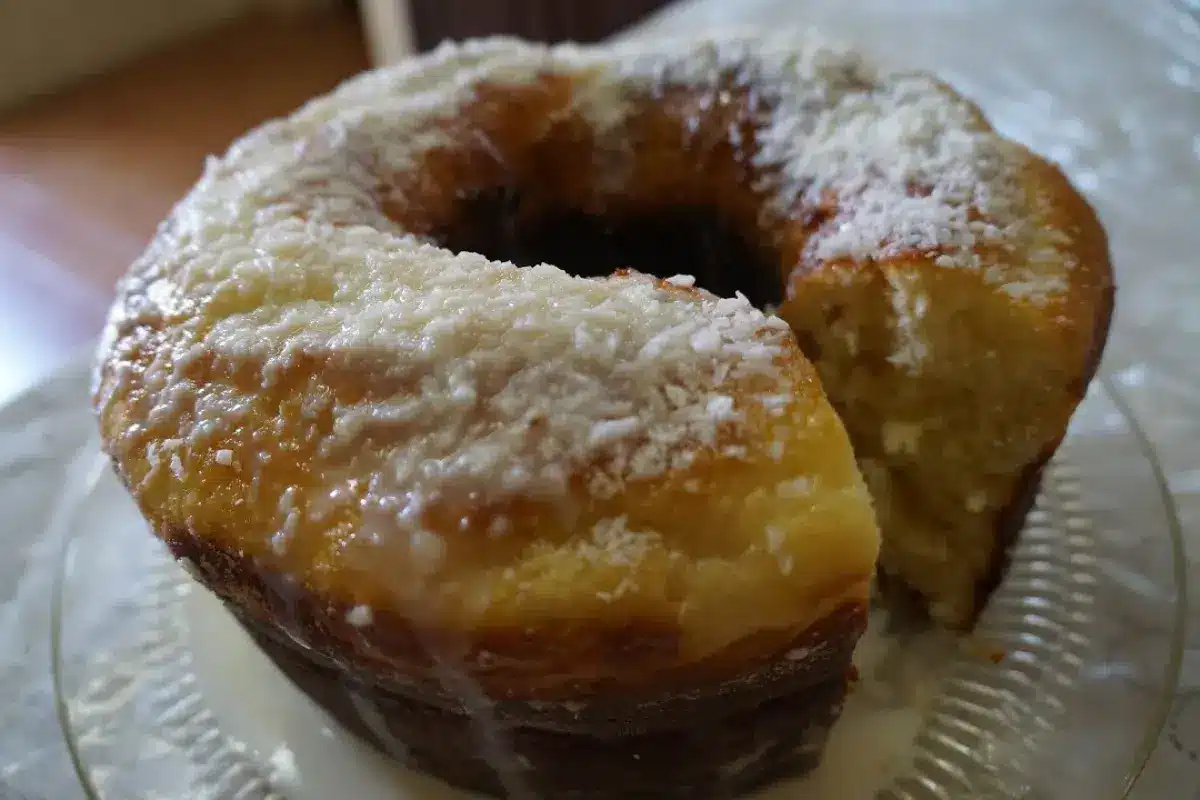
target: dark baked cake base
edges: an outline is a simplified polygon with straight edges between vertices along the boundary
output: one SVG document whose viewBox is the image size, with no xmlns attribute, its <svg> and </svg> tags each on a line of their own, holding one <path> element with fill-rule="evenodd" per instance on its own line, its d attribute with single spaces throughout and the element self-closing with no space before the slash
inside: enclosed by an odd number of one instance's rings
<svg viewBox="0 0 1200 800">
<path fill-rule="evenodd" d="M 733 692 L 725 683 L 718 699 L 706 698 L 693 717 L 672 712 L 670 720 L 648 711 L 642 725 L 621 724 L 622 731 L 595 722 L 603 713 L 603 699 L 593 699 L 578 723 L 563 722 L 562 703 L 506 702 L 503 724 L 477 724 L 471 716 L 422 701 L 411 694 L 364 680 L 302 647 L 270 627 L 237 615 L 258 645 L 285 675 L 345 728 L 388 756 L 455 786 L 499 797 L 576 798 L 589 800 L 730 798 L 786 777 L 803 775 L 818 765 L 830 728 L 839 716 L 852 672 L 850 656 L 867 617 L 864 609 L 847 605 L 805 634 L 805 640 L 780 661 L 746 677 Z"/>
</svg>

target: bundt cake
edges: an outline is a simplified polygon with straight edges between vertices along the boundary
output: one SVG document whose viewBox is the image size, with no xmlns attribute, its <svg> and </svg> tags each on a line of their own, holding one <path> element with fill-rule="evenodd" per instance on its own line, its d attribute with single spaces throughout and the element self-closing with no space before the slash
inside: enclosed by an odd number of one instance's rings
<svg viewBox="0 0 1200 800">
<path fill-rule="evenodd" d="M 1000 575 L 1013 534 L 1096 364 L 1111 309 L 1111 276 L 1103 233 L 1092 212 L 1056 169 L 993 132 L 976 108 L 929 75 L 877 69 L 846 48 L 792 33 L 594 47 L 547 47 L 500 39 L 458 44 L 361 77 L 246 136 L 208 167 L 123 280 L 100 347 L 94 395 L 105 450 L 153 530 L 229 608 L 295 683 L 371 743 L 456 785 L 500 795 L 593 798 L 723 797 L 814 765 L 842 703 L 876 565 L 948 625 L 968 627 Z"/>
</svg>

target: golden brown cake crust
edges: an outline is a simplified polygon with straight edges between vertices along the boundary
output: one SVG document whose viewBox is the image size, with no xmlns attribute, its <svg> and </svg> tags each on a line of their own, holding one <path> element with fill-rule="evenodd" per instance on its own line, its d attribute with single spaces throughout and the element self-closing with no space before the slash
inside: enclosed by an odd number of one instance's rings
<svg viewBox="0 0 1200 800">
<path fill-rule="evenodd" d="M 290 578 L 265 572 L 254 560 L 214 545 L 211 538 L 177 527 L 160 532 L 162 539 L 193 576 L 260 628 L 273 628 L 307 652 L 363 675 L 368 675 L 391 690 L 411 693 L 429 704 L 458 709 L 465 699 L 442 685 L 438 672 L 445 667 L 466 676 L 490 698 L 548 702 L 570 700 L 581 704 L 594 697 L 605 703 L 603 717 L 591 721 L 631 724 L 651 706 L 663 718 L 694 712 L 707 699 L 701 694 L 732 678 L 740 690 L 755 682 L 747 676 L 770 680 L 772 665 L 784 665 L 791 671 L 809 668 L 822 659 L 810 659 L 803 650 L 819 655 L 823 645 L 812 638 L 829 617 L 841 619 L 836 628 L 847 640 L 836 647 L 851 647 L 865 624 L 865 603 L 832 603 L 814 624 L 799 629 L 758 631 L 703 660 L 681 663 L 679 626 L 654 626 L 634 621 L 622 629 L 604 629 L 587 620 L 571 627 L 488 630 L 476 637 L 447 639 L 440 630 L 416 634 L 407 617 L 376 609 L 370 626 L 355 626 L 346 620 L 350 607 L 306 590 Z M 718 692 L 707 700 L 737 704 L 737 698 L 721 698 L 731 692 Z"/>
</svg>

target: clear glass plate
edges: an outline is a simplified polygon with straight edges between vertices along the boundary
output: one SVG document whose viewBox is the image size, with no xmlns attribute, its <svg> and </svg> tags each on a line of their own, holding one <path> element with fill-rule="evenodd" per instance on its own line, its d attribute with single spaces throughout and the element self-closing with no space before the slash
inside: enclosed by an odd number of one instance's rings
<svg viewBox="0 0 1200 800">
<path fill-rule="evenodd" d="M 1125 796 L 1144 764 L 1162 728 L 1176 682 L 1182 645 L 1183 567 L 1179 527 L 1154 452 L 1114 391 L 1097 384 L 1082 404 L 1016 549 L 1014 564 L 982 620 L 981 639 L 1005 654 L 997 664 L 970 649 L 947 651 L 922 698 L 890 696 L 884 706 L 861 709 L 859 721 L 900 706 L 919 715 L 915 740 L 897 763 L 884 798 L 1045 798 L 1100 800 Z M 198 606 L 192 583 L 148 533 L 124 491 L 98 461 L 68 489 L 69 509 L 60 520 L 66 533 L 53 617 L 56 690 L 61 719 L 82 783 L 95 798 L 203 798 L 237 800 L 326 798 L 340 786 L 343 796 L 418 799 L 461 796 L 412 779 L 346 740 L 239 639 L 214 603 Z M 811 797 L 799 788 L 771 793 L 770 797 Z M 866 740 L 849 742 L 848 752 L 861 751 Z"/>
</svg>

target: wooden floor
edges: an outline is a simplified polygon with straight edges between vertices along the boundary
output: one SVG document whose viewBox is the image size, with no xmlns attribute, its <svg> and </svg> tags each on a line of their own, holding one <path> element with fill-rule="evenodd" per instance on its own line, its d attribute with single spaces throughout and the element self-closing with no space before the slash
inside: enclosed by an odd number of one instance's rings
<svg viewBox="0 0 1200 800">
<path fill-rule="evenodd" d="M 352 12 L 332 12 L 300 20 L 250 20 L 237 22 L 70 91 L 44 99 L 0 119 L 0 403 L 47 373 L 97 334 L 113 285 L 168 209 L 197 177 L 205 155 L 222 151 L 232 138 L 261 120 L 284 113 L 366 66 L 367 57 L 357 20 Z"/>
</svg>

